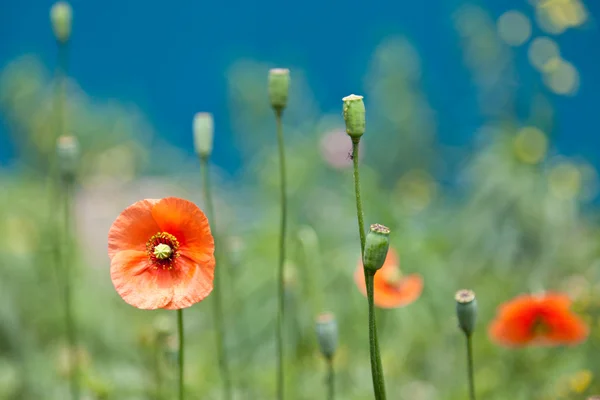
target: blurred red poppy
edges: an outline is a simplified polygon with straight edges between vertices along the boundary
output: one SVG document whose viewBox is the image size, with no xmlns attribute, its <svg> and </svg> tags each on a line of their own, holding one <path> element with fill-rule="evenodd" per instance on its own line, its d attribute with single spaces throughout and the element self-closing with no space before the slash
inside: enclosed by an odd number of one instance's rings
<svg viewBox="0 0 600 400">
<path fill-rule="evenodd" d="M 494 321 L 490 324 L 489 333 L 492 340 L 501 345 L 509 347 L 519 347 L 531 345 L 553 346 L 562 345 L 574 345 L 583 341 L 587 338 L 589 330 L 586 324 L 575 314 L 570 309 L 572 301 L 565 294 L 549 293 L 538 295 L 521 295 L 501 305 Z"/>
<path fill-rule="evenodd" d="M 399 256 L 393 248 L 390 248 L 387 255 L 385 262 L 381 269 L 377 271 L 374 277 L 374 304 L 380 308 L 395 308 L 405 306 L 413 302 L 419 298 L 422 292 L 423 286 L 423 278 L 418 274 L 402 275 L 400 268 Z M 354 277 L 356 284 L 361 293 L 366 296 L 366 286 L 362 262 L 359 261 Z"/>
</svg>

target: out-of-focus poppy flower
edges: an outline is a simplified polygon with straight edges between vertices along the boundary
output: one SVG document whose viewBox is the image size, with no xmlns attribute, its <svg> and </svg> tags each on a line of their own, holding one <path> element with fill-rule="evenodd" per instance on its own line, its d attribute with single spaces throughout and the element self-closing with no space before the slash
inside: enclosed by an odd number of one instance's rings
<svg viewBox="0 0 600 400">
<path fill-rule="evenodd" d="M 494 321 L 490 324 L 489 333 L 493 341 L 508 347 L 520 347 L 530 345 L 554 346 L 561 345 L 573 345 L 585 340 L 588 334 L 588 326 L 575 314 L 570 309 L 572 302 L 565 294 L 546 293 L 541 295 L 521 295 L 501 305 Z"/>
<path fill-rule="evenodd" d="M 384 308 L 395 308 L 405 306 L 413 302 L 419 298 L 422 292 L 423 286 L 423 278 L 418 274 L 414 274 L 403 276 L 400 270 L 398 253 L 392 248 L 390 248 L 383 266 L 376 273 L 374 277 L 374 302 L 377 307 Z M 362 294 L 366 296 L 366 286 L 362 261 L 358 265 L 354 275 L 355 281 Z"/>
<path fill-rule="evenodd" d="M 158 200 L 152 199 L 141 200 L 126 208 L 115 221 L 110 229 L 108 237 L 108 252 L 111 262 L 111 279 L 118 294 L 129 304 L 141 309 L 179 309 L 188 307 L 202 300 L 209 295 L 213 288 L 215 262 L 214 253 L 214 241 L 206 216 L 194 203 L 178 198 L 171 197 Z"/>
</svg>

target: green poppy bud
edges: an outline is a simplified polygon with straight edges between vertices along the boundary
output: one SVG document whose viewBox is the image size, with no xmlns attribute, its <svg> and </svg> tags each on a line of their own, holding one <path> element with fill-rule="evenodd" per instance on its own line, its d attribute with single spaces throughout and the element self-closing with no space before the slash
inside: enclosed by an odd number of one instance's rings
<svg viewBox="0 0 600 400">
<path fill-rule="evenodd" d="M 50 13 L 50 17 L 54 34 L 57 40 L 62 43 L 66 43 L 69 39 L 71 34 L 72 16 L 72 11 L 71 7 L 68 3 L 63 1 L 59 1 L 52 6 Z"/>
<path fill-rule="evenodd" d="M 344 103 L 343 108 L 343 116 L 345 121 L 347 134 L 354 140 L 359 140 L 364 133 L 366 124 L 365 117 L 366 112 L 362 96 L 352 94 L 342 99 Z"/>
<path fill-rule="evenodd" d="M 290 73 L 289 69 L 276 68 L 269 71 L 268 89 L 271 105 L 274 110 L 279 113 L 283 111 L 287 104 L 290 82 Z"/>
<path fill-rule="evenodd" d="M 337 347 L 338 335 L 338 331 L 336 319 L 332 313 L 323 313 L 318 316 L 316 322 L 316 329 L 317 339 L 321 352 L 325 358 L 329 359 L 333 358 Z"/>
<path fill-rule="evenodd" d="M 477 312 L 477 304 L 474 291 L 464 289 L 458 291 L 455 296 L 456 304 L 456 311 L 460 329 L 468 336 L 471 336 L 474 331 L 476 322 Z"/>
<path fill-rule="evenodd" d="M 208 157 L 211 155 L 213 147 L 214 125 L 212 114 L 204 112 L 195 114 L 193 122 L 194 144 L 196 152 L 200 157 Z"/>
<path fill-rule="evenodd" d="M 80 153 L 78 141 L 74 136 L 60 136 L 57 142 L 57 148 L 56 148 L 59 166 L 59 171 L 64 181 L 73 181 L 75 177 Z"/>
<path fill-rule="evenodd" d="M 372 224 L 366 237 L 363 260 L 364 268 L 374 272 L 380 269 L 384 264 L 389 248 L 389 241 L 390 229 L 380 224 Z"/>
</svg>

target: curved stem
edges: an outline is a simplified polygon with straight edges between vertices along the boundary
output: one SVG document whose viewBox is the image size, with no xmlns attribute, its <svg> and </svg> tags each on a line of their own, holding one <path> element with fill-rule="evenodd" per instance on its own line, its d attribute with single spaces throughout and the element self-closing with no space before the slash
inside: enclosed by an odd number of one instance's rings
<svg viewBox="0 0 600 400">
<path fill-rule="evenodd" d="M 385 400 L 386 398 L 383 371 L 378 340 L 377 330 L 374 306 L 374 278 L 375 272 L 365 270 L 365 275 L 367 294 L 369 306 L 369 339 L 371 359 L 371 369 L 375 395 L 375 399 L 380 400 Z"/>
<path fill-rule="evenodd" d="M 183 320 L 183 310 L 178 308 L 177 313 L 178 336 L 179 338 L 179 351 L 178 355 L 179 369 L 179 386 L 179 400 L 184 400 L 184 343 Z"/>
<path fill-rule="evenodd" d="M 372 376 L 375 396 L 376 400 L 386 400 L 384 380 L 379 348 L 376 324 L 373 295 L 374 288 L 373 286 L 374 272 L 370 272 L 365 269 L 364 272 L 367 292 L 369 315 L 369 336 L 370 352 Z M 358 223 L 361 246 L 361 256 L 364 256 L 365 239 L 364 216 L 362 205 L 360 186 L 359 165 L 358 166 L 359 154 L 359 139 L 352 138 L 352 153 L 354 176 L 354 181 Z"/>
<path fill-rule="evenodd" d="M 70 377 L 70 386 L 71 398 L 75 400 L 79 399 L 80 388 L 79 387 L 79 367 L 77 357 L 77 349 L 76 328 L 73 315 L 71 285 L 72 255 L 72 247 L 70 242 L 72 237 L 71 228 L 71 220 L 72 186 L 72 182 L 65 180 L 65 190 L 63 195 L 64 205 L 63 255 L 63 270 L 64 290 L 65 326 L 69 350 L 69 357 L 70 365 L 72 369 Z"/>
<path fill-rule="evenodd" d="M 328 361 L 328 380 L 327 378 L 328 386 L 328 400 L 334 400 L 335 396 L 335 379 L 334 370 L 333 357 L 329 357 L 327 361 Z"/>
<path fill-rule="evenodd" d="M 468 376 L 469 386 L 470 400 L 475 400 L 474 372 L 473 364 L 472 335 L 466 335 L 467 349 L 467 354 Z"/>
<path fill-rule="evenodd" d="M 285 159 L 284 143 L 282 121 L 282 110 L 275 111 L 276 119 L 278 144 L 280 164 L 280 190 L 281 212 L 281 219 L 279 245 L 278 282 L 278 303 L 277 326 L 276 330 L 277 336 L 277 399 L 282 400 L 284 397 L 284 386 L 283 343 L 284 309 L 284 272 L 285 250 L 285 242 L 287 211 L 286 184 Z"/>
<path fill-rule="evenodd" d="M 231 382 L 227 356 L 224 345 L 225 337 L 225 331 L 223 317 L 221 278 L 223 274 L 215 274 L 213 295 L 214 297 L 213 306 L 213 310 L 216 329 L 216 341 L 218 360 L 222 378 L 223 388 L 223 395 L 225 399 L 231 399 Z M 211 224 L 213 235 L 215 238 L 215 252 L 218 252 L 220 244 L 217 240 L 216 219 L 214 211 L 211 190 L 208 157 L 200 157 L 203 180 L 203 185 L 206 210 L 207 216 Z"/>
</svg>

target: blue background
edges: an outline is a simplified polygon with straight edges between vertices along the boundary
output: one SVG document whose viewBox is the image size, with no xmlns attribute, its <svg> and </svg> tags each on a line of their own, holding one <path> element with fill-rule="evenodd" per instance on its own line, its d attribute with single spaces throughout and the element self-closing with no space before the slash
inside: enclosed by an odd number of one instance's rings
<svg viewBox="0 0 600 400">
<path fill-rule="evenodd" d="M 272 0 L 252 1 L 202 2 L 187 0 L 175 2 L 131 0 L 82 1 L 71 1 L 74 11 L 74 32 L 70 73 L 90 96 L 97 98 L 113 98 L 137 104 L 161 135 L 192 152 L 191 121 L 193 114 L 200 110 L 213 111 L 222 135 L 230 135 L 226 71 L 238 59 L 251 58 L 283 66 L 295 66 L 303 68 L 323 110 L 339 110 L 341 97 L 353 92 L 360 92 L 373 50 L 386 36 L 404 34 L 415 46 L 422 60 L 424 90 L 431 106 L 436 112 L 439 139 L 446 144 L 467 143 L 483 120 L 477 110 L 475 92 L 469 71 L 464 67 L 459 37 L 453 26 L 452 15 L 465 1 L 309 1 L 286 3 Z M 598 166 L 600 97 L 600 33 L 594 20 L 600 13 L 600 4 L 596 1 L 587 1 L 591 19 L 583 28 L 569 30 L 556 38 L 563 57 L 578 67 L 582 86 L 575 97 L 550 96 L 556 111 L 555 143 L 563 153 L 582 155 Z M 25 53 L 38 54 L 49 68 L 55 65 L 55 43 L 50 33 L 49 12 L 52 2 L 36 0 L 0 1 L 0 66 Z M 532 16 L 532 7 L 524 0 L 496 0 L 471 3 L 485 7 L 494 19 L 512 7 Z M 240 166 L 239 156 L 223 139 L 216 143 L 215 162 L 232 172 Z M 526 45 L 514 52 L 520 72 L 527 64 Z M 5 162 L 16 156 L 10 146 L 0 146 L 0 161 Z M 540 80 L 539 74 L 519 74 L 520 79 Z M 4 123 L 0 128 L 0 139 L 6 144 L 7 131 Z M 534 24 L 532 37 L 544 35 Z"/>
</svg>

